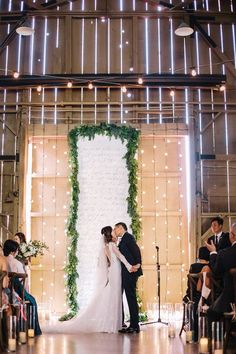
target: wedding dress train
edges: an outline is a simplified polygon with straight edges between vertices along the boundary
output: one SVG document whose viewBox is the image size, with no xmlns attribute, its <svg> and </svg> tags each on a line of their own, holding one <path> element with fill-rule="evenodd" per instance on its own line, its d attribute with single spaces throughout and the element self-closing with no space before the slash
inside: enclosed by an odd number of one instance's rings
<svg viewBox="0 0 236 354">
<path fill-rule="evenodd" d="M 127 269 L 130 270 L 131 266 L 120 252 L 115 243 L 111 242 L 107 246 L 108 248 L 110 265 L 109 268 L 106 256 L 105 247 L 102 248 L 99 256 L 98 269 L 97 284 L 94 294 L 86 308 L 80 311 L 78 315 L 69 321 L 59 322 L 55 325 L 49 326 L 42 331 L 52 333 L 67 333 L 71 334 L 81 332 L 99 332 L 116 333 L 122 326 L 122 298 L 121 275 L 121 266 L 120 261 L 123 262 Z"/>
</svg>

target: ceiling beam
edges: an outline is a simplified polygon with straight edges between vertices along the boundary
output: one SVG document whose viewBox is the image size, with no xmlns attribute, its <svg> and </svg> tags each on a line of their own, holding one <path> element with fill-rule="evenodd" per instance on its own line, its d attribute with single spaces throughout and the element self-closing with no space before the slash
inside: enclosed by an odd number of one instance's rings
<svg viewBox="0 0 236 354">
<path fill-rule="evenodd" d="M 27 11 L 27 16 L 51 16 L 49 17 L 68 16 L 82 18 L 95 18 L 108 17 L 112 19 L 115 18 L 132 18 L 137 17 L 160 18 L 174 18 L 183 19 L 183 13 L 184 17 L 193 16 L 201 16 L 201 23 L 209 23 L 209 17 L 215 18 L 212 24 L 224 23 L 231 24 L 236 24 L 236 18 L 235 13 L 229 12 L 209 12 L 201 10 L 188 12 L 183 12 L 182 10 L 164 11 L 159 12 L 151 10 L 145 11 L 139 11 L 135 12 L 127 11 L 119 12 L 121 11 L 107 11 L 85 12 L 77 10 L 67 11 L 62 10 L 58 11 L 53 9 L 44 9 L 40 10 Z M 11 17 L 22 16 L 22 12 L 16 11 L 9 13 L 10 12 L 1 13 L 0 18 L 1 22 L 9 22 Z"/>
<path fill-rule="evenodd" d="M 35 75 L 23 75 L 16 79 L 11 76 L 0 76 L 0 88 L 17 88 L 32 87 L 40 85 L 45 86 L 65 86 L 68 80 L 73 81 L 73 85 L 80 87 L 86 87 L 90 81 L 96 86 L 103 87 L 116 87 L 118 88 L 123 85 L 136 88 L 151 87 L 199 87 L 215 87 L 226 82 L 226 75 L 218 75 L 202 74 L 194 77 L 189 74 L 151 74 L 145 75 L 141 73 L 136 73 L 118 74 L 114 73 L 112 74 L 63 74 L 55 75 L 57 74 Z M 142 77 L 143 81 L 143 85 L 138 85 L 138 77 Z"/>
<path fill-rule="evenodd" d="M 69 2 L 68 0 L 49 0 L 46 4 L 45 1 L 42 5 L 41 3 L 41 8 L 48 9 L 52 9 L 65 4 L 68 4 Z M 70 0 L 70 2 L 73 2 L 78 1 L 76 0 Z"/>
<path fill-rule="evenodd" d="M 31 1 L 33 0 L 24 0 L 24 6 L 25 4 L 24 9 L 27 10 L 38 10 L 42 9 L 39 3 L 41 1 L 36 2 L 38 3 Z"/>
<path fill-rule="evenodd" d="M 17 21 L 17 22 L 10 32 L 5 38 L 1 44 L 0 45 L 0 56 L 5 49 L 13 40 L 16 36 L 17 34 L 16 29 L 23 25 L 24 24 L 26 20 L 26 16 L 24 15 L 23 15 L 20 20 Z"/>
<path fill-rule="evenodd" d="M 232 76 L 236 79 L 236 70 L 234 65 L 228 56 L 223 52 L 221 50 L 215 41 L 211 40 L 213 39 L 211 38 L 200 24 L 197 18 L 193 16 L 191 17 L 190 18 L 190 23 L 192 23 L 194 27 L 195 26 L 202 36 L 203 39 L 207 45 L 211 48 L 215 55 L 219 58 L 221 62 L 226 63 L 224 64 Z"/>
</svg>

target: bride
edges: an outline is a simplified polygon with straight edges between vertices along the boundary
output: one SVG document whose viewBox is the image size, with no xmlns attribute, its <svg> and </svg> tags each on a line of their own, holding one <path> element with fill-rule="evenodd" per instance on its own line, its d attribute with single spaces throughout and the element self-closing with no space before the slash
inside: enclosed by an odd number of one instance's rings
<svg viewBox="0 0 236 354">
<path fill-rule="evenodd" d="M 129 264 L 124 256 L 120 252 L 115 242 L 116 241 L 115 237 L 112 233 L 112 226 L 106 226 L 100 231 L 104 238 L 104 242 L 98 260 L 98 269 L 96 290 L 88 305 L 75 317 L 68 321 L 62 323 L 60 322 L 45 329 L 44 332 L 59 333 L 68 333 L 70 334 L 80 332 L 99 332 L 116 333 L 122 326 L 122 297 L 121 274 L 121 266 L 120 261 L 123 263 L 129 272 L 136 272 L 140 265 L 140 264 L 133 266 Z"/>
</svg>

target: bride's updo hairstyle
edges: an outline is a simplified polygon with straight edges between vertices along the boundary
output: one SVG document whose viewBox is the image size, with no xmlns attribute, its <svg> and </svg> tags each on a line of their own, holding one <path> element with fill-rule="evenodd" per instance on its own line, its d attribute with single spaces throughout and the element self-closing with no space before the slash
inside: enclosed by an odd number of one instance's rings
<svg viewBox="0 0 236 354">
<path fill-rule="evenodd" d="M 102 228 L 101 233 L 104 237 L 104 239 L 105 243 L 108 243 L 112 241 L 112 227 L 110 226 L 106 226 Z"/>
</svg>

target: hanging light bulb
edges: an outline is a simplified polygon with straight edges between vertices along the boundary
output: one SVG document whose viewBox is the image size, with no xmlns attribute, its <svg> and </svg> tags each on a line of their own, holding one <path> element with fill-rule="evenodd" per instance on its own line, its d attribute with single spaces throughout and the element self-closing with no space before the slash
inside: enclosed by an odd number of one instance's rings
<svg viewBox="0 0 236 354">
<path fill-rule="evenodd" d="M 88 87 L 88 89 L 92 90 L 94 87 L 92 83 L 93 82 L 89 82 Z"/>
<path fill-rule="evenodd" d="M 21 74 L 17 71 L 13 71 L 13 77 L 14 79 L 18 79 L 20 75 Z"/>
<path fill-rule="evenodd" d="M 143 84 L 143 80 L 140 76 L 138 79 L 138 84 L 142 85 Z"/>
<path fill-rule="evenodd" d="M 172 88 L 172 90 L 170 90 L 170 96 L 173 97 L 175 96 L 175 92 Z"/>
<path fill-rule="evenodd" d="M 222 92 L 226 90 L 226 86 L 223 84 L 224 85 L 220 85 L 219 90 L 221 92 Z"/>
<path fill-rule="evenodd" d="M 67 88 L 72 88 L 73 85 L 71 81 L 68 81 L 67 84 Z"/>
<path fill-rule="evenodd" d="M 122 86 L 122 92 L 125 93 L 127 92 L 127 90 L 126 86 Z"/>
<path fill-rule="evenodd" d="M 191 74 L 194 78 L 197 74 L 197 72 L 195 67 L 192 67 L 191 70 Z"/>
<path fill-rule="evenodd" d="M 42 86 L 41 85 L 37 86 L 37 90 L 36 88 L 37 92 L 41 92 L 42 90 Z"/>
</svg>

